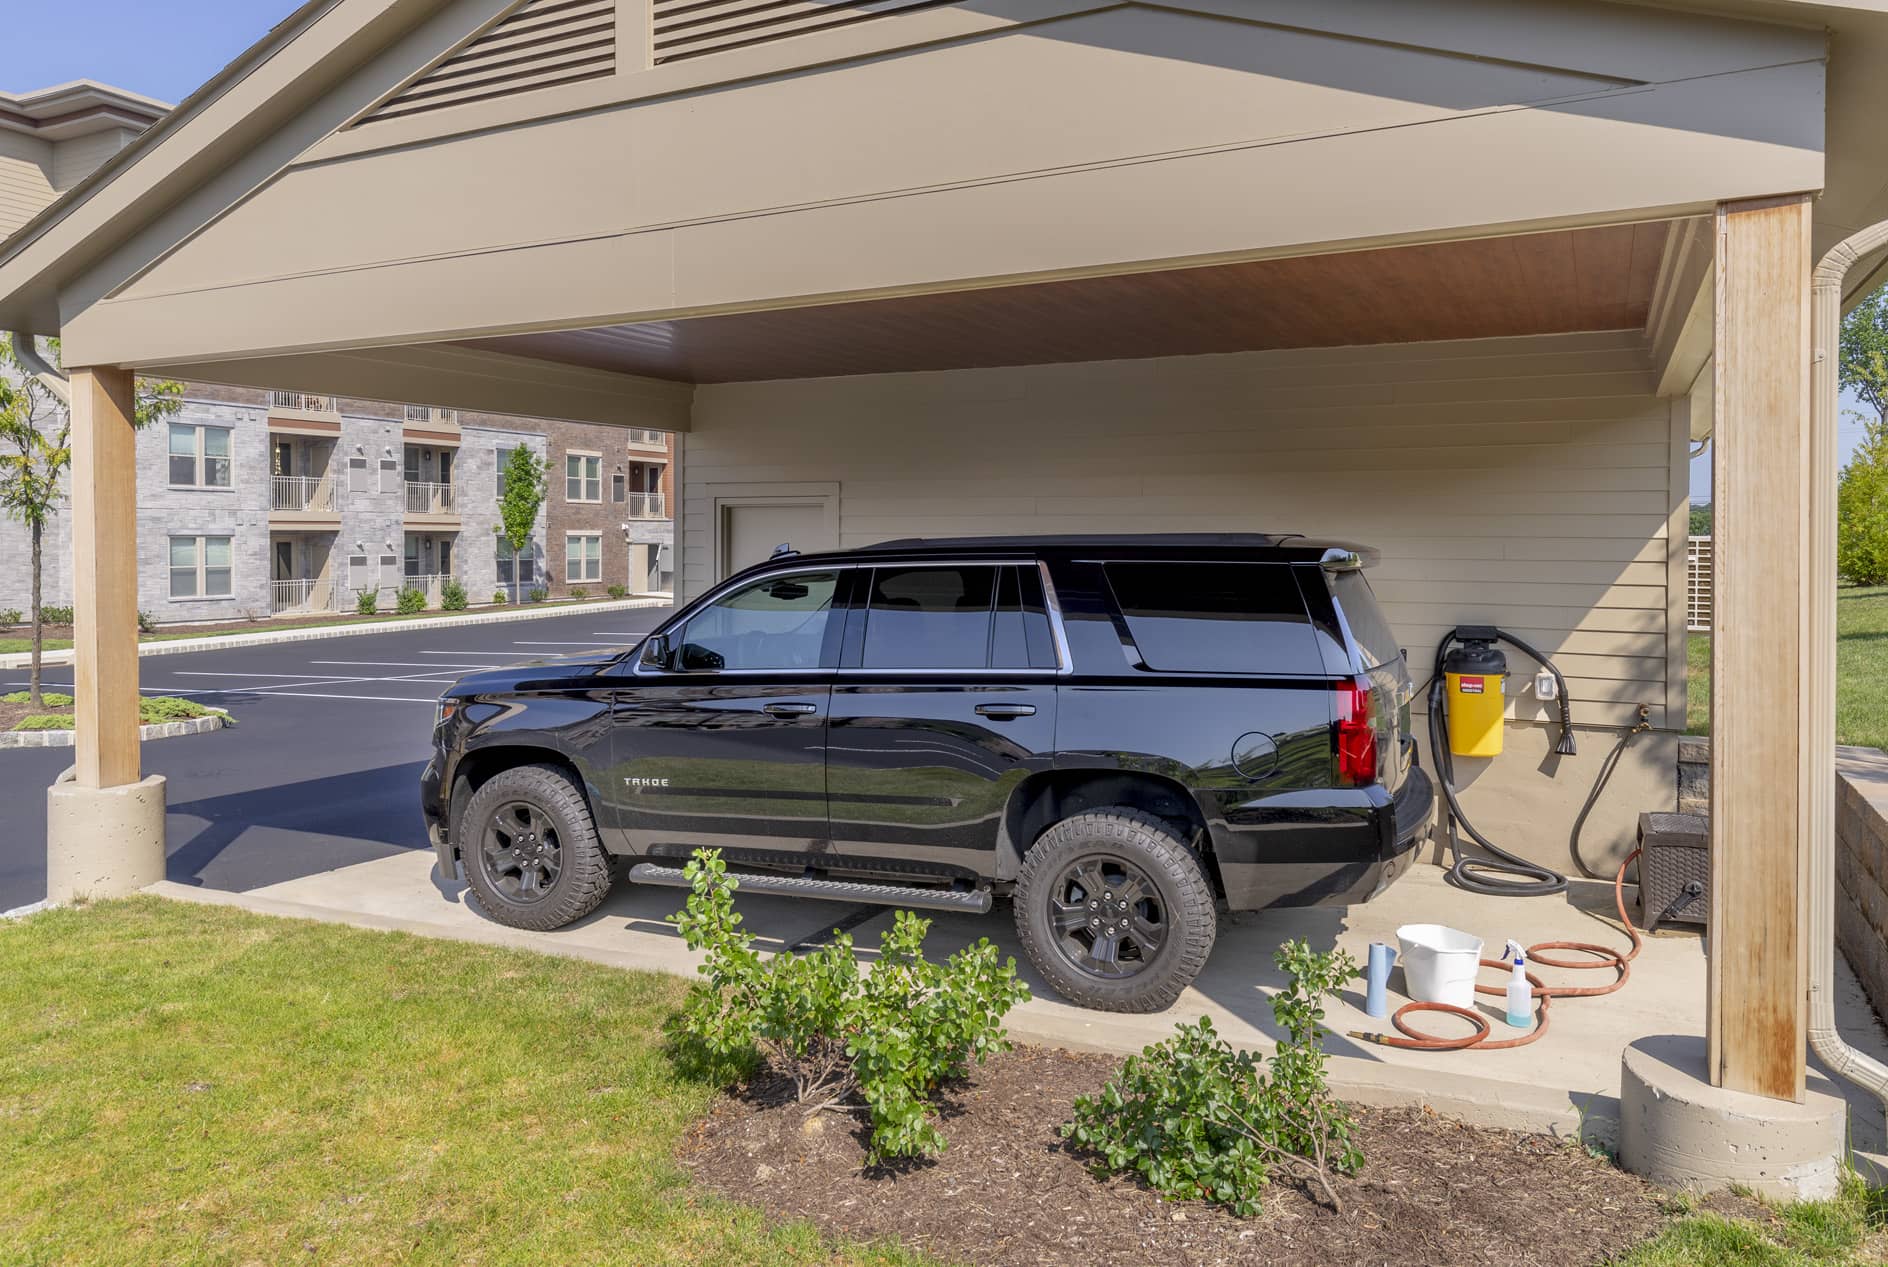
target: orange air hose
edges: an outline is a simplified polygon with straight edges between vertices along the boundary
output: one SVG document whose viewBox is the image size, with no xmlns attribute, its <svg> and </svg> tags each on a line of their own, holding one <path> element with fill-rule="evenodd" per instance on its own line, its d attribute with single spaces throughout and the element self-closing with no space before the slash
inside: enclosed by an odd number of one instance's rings
<svg viewBox="0 0 1888 1267">
<path fill-rule="evenodd" d="M 1623 893 L 1624 875 L 1642 851 L 1636 848 L 1621 864 L 1615 878 L 1615 907 L 1631 948 L 1627 953 L 1592 943 L 1548 940 L 1525 948 L 1524 955 L 1530 962 L 1549 967 L 1576 970 L 1617 969 L 1617 979 L 1604 985 L 1589 987 L 1547 986 L 1530 971 L 1525 974 L 1538 1005 L 1538 1023 L 1527 1034 L 1511 1039 L 1489 1041 L 1493 1025 L 1485 1015 L 1472 1009 L 1436 1002 L 1411 1002 L 1396 1010 L 1390 1021 L 1403 1037 L 1352 1030 L 1351 1037 L 1390 1047 L 1421 1051 L 1496 1050 L 1524 1046 L 1539 1040 L 1548 1030 L 1550 1002 L 1555 998 L 1595 997 L 1618 991 L 1629 979 L 1631 962 L 1639 955 L 1644 941 L 1627 916 Z M 1448 1039 L 1422 1032 L 1405 1019 L 1418 1012 L 1437 1012 L 1459 1017 L 1477 1025 L 1476 1033 Z M 1592 957 L 1575 961 L 1544 955 L 1540 951 L 1574 952 Z M 1476 984 L 1476 993 L 1505 996 L 1505 987 Z M 1481 959 L 1481 966 L 1500 969 L 1510 966 L 1503 960 Z"/>
</svg>

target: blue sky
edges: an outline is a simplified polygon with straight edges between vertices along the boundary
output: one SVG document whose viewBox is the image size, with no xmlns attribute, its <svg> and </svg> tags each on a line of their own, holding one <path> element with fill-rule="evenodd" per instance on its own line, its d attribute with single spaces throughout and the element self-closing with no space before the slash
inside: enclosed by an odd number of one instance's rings
<svg viewBox="0 0 1888 1267">
<path fill-rule="evenodd" d="M 90 77 L 172 103 L 181 100 L 298 7 L 300 0 L 112 0 L 7 0 L 8 45 L 0 54 L 0 88 L 15 93 Z M 1691 493 L 1694 501 L 1710 498 L 1709 451 L 1691 464 Z M 1841 426 L 1841 450 L 1844 461 L 1862 434 L 1860 424 L 1844 416 Z M 1844 409 L 1855 403 L 1845 397 Z"/>
<path fill-rule="evenodd" d="M 0 51 L 0 88 L 16 93 L 89 77 L 171 103 L 181 100 L 300 6 L 297 0 L 5 0 L 7 39 Z"/>
</svg>

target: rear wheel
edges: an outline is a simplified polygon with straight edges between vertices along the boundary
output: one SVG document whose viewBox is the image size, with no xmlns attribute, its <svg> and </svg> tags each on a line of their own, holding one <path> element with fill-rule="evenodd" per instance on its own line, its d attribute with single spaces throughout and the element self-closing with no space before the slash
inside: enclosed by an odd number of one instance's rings
<svg viewBox="0 0 1888 1267">
<path fill-rule="evenodd" d="M 455 831 L 468 878 L 469 894 L 479 908 L 496 922 L 518 928 L 543 931 L 560 927 L 591 913 L 607 894 L 611 878 L 609 859 L 599 843 L 591 815 L 581 791 L 565 771 L 550 766 L 534 765 L 511 768 L 492 777 L 470 799 Z"/>
<path fill-rule="evenodd" d="M 1079 814 L 1050 827 L 1032 846 L 1023 861 L 1014 896 L 1014 914 L 1021 943 L 1033 964 L 1063 996 L 1083 1006 L 1110 1011 L 1151 1012 L 1169 1007 L 1203 967 L 1217 934 L 1213 888 L 1197 855 L 1171 825 L 1139 810 L 1117 809 Z"/>
</svg>

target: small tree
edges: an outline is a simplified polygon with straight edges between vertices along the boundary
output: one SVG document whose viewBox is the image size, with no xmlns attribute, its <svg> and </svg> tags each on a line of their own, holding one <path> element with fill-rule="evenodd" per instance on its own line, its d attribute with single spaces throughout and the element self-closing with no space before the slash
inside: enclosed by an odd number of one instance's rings
<svg viewBox="0 0 1888 1267">
<path fill-rule="evenodd" d="M 48 385 L 29 372 L 16 353 L 9 336 L 0 333 L 0 510 L 27 525 L 30 537 L 32 653 L 28 700 L 33 708 L 43 708 L 41 689 L 44 613 L 42 605 L 44 530 L 65 495 L 65 476 L 71 462 L 69 407 Z M 138 429 L 175 414 L 181 407 L 182 384 L 173 380 L 138 381 L 133 423 Z M 55 361 L 59 350 L 55 341 L 50 347 Z"/>
<path fill-rule="evenodd" d="M 1689 532 L 1693 536 L 1711 536 L 1713 528 L 1713 504 L 1709 502 L 1691 504 Z"/>
<path fill-rule="evenodd" d="M 1888 585 L 1888 428 L 1879 420 L 1867 421 L 1865 437 L 1842 472 L 1838 484 L 1837 568 L 1839 573 L 1858 585 Z"/>
<path fill-rule="evenodd" d="M 1843 388 L 1854 393 L 1874 414 L 1851 411 L 1865 426 L 1865 436 L 1841 474 L 1838 490 L 1837 566 L 1840 573 L 1854 583 L 1868 585 L 1888 583 L 1888 287 L 1871 293 L 1844 318 L 1840 343 L 1839 380 Z"/>
<path fill-rule="evenodd" d="M 504 472 L 503 490 L 499 500 L 499 532 L 510 548 L 513 557 L 512 598 L 517 602 L 520 582 L 518 555 L 528 544 L 545 496 L 545 464 L 531 448 L 521 445 L 512 450 Z"/>
</svg>

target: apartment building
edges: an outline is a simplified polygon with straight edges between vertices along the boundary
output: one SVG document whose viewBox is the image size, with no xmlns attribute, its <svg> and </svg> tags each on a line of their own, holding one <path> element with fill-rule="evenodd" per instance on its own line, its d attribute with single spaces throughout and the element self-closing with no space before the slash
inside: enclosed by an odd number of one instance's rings
<svg viewBox="0 0 1888 1267">
<path fill-rule="evenodd" d="M 669 591 L 674 577 L 672 440 L 664 433 L 371 401 L 189 383 L 179 413 L 138 438 L 139 608 L 160 623 L 253 619 L 273 614 L 355 610 L 360 594 L 372 591 L 381 610 L 391 609 L 403 588 L 419 589 L 436 608 L 446 579 L 458 579 L 473 603 L 526 600 L 536 589 L 558 598 L 579 589 L 595 597 L 620 584 L 636 594 Z M 20 95 L 0 93 L 0 239 L 30 220 L 168 111 L 165 104 L 103 85 L 82 82 Z M 545 498 L 530 542 L 515 553 L 498 532 L 498 501 L 506 460 L 517 447 L 531 447 L 546 465 Z M 0 522 L 0 608 L 28 608 L 27 530 L 14 520 Z M 69 516 L 59 514 L 47 524 L 44 599 L 49 605 L 71 603 Z"/>
</svg>

